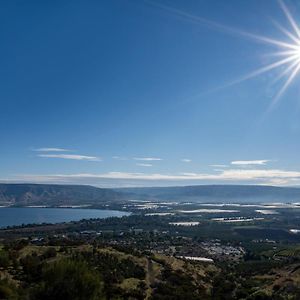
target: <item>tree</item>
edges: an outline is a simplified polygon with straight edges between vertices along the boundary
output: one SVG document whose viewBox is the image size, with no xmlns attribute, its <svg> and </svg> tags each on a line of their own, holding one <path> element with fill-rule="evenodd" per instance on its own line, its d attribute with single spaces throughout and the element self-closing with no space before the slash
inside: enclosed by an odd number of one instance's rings
<svg viewBox="0 0 300 300">
<path fill-rule="evenodd" d="M 67 259 L 62 259 L 46 266 L 42 275 L 42 282 L 32 298 L 38 300 L 50 300 L 54 299 L 59 300 L 99 300 L 104 299 L 103 292 L 103 283 L 98 273 L 87 266 L 84 262 Z"/>
</svg>

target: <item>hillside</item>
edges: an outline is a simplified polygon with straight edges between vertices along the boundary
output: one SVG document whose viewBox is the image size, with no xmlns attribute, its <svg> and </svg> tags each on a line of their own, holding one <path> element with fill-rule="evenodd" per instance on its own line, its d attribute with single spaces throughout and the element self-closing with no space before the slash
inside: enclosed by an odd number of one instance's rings
<svg viewBox="0 0 300 300">
<path fill-rule="evenodd" d="M 122 193 L 107 189 L 98 188 L 90 186 L 70 185 L 57 185 L 35 184 L 0 184 L 0 205 L 16 205 L 20 206 L 33 205 L 76 205 L 93 204 L 101 202 L 112 201 L 125 197 Z"/>
<path fill-rule="evenodd" d="M 37 300 L 58 299 L 98 300 L 103 299 L 129 299 L 136 300 L 149 299 L 153 300 L 166 299 L 210 299 L 212 288 L 212 277 L 220 272 L 214 265 L 206 264 L 194 264 L 178 259 L 161 255 L 144 255 L 129 248 L 116 249 L 109 247 L 87 245 L 58 247 L 23 245 L 17 242 L 2 249 L 0 244 L 0 299 L 33 299 Z M 14 265 L 9 257 L 13 251 L 15 255 Z M 13 269 L 17 264 L 18 268 Z"/>
<path fill-rule="evenodd" d="M 97 245 L 98 243 L 74 245 L 70 240 L 68 246 L 52 246 L 47 245 L 35 246 L 24 239 L 0 246 L 0 299 L 15 300 L 27 299 L 38 300 L 56 299 L 73 300 L 120 299 L 143 300 L 180 300 L 184 299 L 197 300 L 245 299 L 250 300 L 294 300 L 299 299 L 300 293 L 299 285 L 300 273 L 299 261 L 278 261 L 258 260 L 244 261 L 231 265 L 214 263 L 194 262 L 160 254 L 142 253 L 130 247 L 125 247 Z"/>
</svg>

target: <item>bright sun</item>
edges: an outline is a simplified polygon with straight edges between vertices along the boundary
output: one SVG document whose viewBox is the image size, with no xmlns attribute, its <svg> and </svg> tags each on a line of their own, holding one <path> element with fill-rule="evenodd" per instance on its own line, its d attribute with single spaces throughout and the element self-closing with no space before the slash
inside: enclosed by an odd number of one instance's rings
<svg viewBox="0 0 300 300">
<path fill-rule="evenodd" d="M 204 22 L 219 29 L 232 33 L 247 37 L 259 42 L 271 45 L 276 47 L 277 51 L 269 54 L 269 56 L 273 58 L 273 62 L 249 73 L 221 87 L 230 86 L 252 78 L 273 70 L 279 68 L 282 70 L 272 83 L 283 80 L 283 84 L 275 95 L 271 104 L 270 109 L 274 106 L 282 95 L 287 89 L 300 71 L 300 29 L 290 12 L 282 0 L 278 0 L 279 3 L 292 29 L 288 30 L 274 20 L 274 25 L 287 37 L 284 41 L 264 36 L 253 34 L 245 31 L 208 21 L 203 21 L 203 19 L 195 18 L 194 19 Z"/>
<path fill-rule="evenodd" d="M 271 70 L 277 68 L 284 66 L 285 67 L 283 70 L 275 80 L 276 81 L 284 77 L 287 78 L 282 86 L 274 98 L 272 105 L 276 103 L 292 82 L 300 71 L 300 29 L 293 17 L 286 6 L 282 0 L 279 0 L 279 3 L 284 13 L 288 20 L 292 30 L 290 31 L 286 29 L 276 22 L 274 22 L 275 26 L 282 32 L 285 34 L 289 41 L 282 41 L 267 37 L 244 33 L 246 35 L 255 39 L 269 44 L 277 47 L 280 50 L 271 54 L 273 56 L 277 58 L 272 64 L 263 67 L 249 74 L 241 79 L 240 81 L 254 77 Z"/>
<path fill-rule="evenodd" d="M 179 16 L 194 23 L 204 24 L 225 32 L 242 36 L 276 47 L 276 52 L 270 53 L 270 56 L 273 60 L 271 64 L 266 65 L 217 88 L 218 89 L 230 86 L 252 78 L 276 69 L 280 69 L 280 74 L 274 79 L 274 83 L 280 80 L 283 82 L 273 99 L 270 108 L 274 106 L 296 77 L 300 71 L 300 28 L 290 12 L 282 0 L 278 0 L 280 6 L 290 25 L 290 29 L 287 29 L 275 21 L 273 21 L 275 26 L 285 35 L 285 40 L 280 40 L 269 37 L 253 34 L 239 29 L 214 22 L 191 14 L 180 10 L 159 4 L 154 4 L 161 8 Z"/>
</svg>

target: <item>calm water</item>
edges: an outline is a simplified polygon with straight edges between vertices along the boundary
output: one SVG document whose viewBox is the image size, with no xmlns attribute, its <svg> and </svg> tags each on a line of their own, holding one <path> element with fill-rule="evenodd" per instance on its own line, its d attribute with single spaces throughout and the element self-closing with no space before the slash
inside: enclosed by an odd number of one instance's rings
<svg viewBox="0 0 300 300">
<path fill-rule="evenodd" d="M 62 222 L 77 221 L 83 219 L 96 218 L 119 217 L 126 215 L 129 215 L 129 213 L 125 212 L 109 210 L 85 209 L 59 208 L 0 208 L 0 227 L 3 227 L 17 225 L 33 223 L 57 223 Z"/>
</svg>

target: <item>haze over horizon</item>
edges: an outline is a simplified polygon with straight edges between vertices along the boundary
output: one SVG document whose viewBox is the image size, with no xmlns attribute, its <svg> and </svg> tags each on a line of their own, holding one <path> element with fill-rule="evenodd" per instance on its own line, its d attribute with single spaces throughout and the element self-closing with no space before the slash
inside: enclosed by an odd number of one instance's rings
<svg viewBox="0 0 300 300">
<path fill-rule="evenodd" d="M 225 1 L 209 0 L 183 2 L 162 0 L 148 1 L 126 0 L 90 2 L 76 0 L 51 3 L 10 1 L 0 3 L 1 26 L 0 35 L 2 46 L 0 50 L 1 73 L 0 150 L 0 182 L 87 184 L 103 187 L 189 185 L 200 184 L 251 184 L 285 186 L 300 186 L 299 138 L 300 124 L 299 70 L 300 66 L 300 4 L 297 0 L 264 2 L 257 0 L 243 2 L 236 0 Z"/>
</svg>

